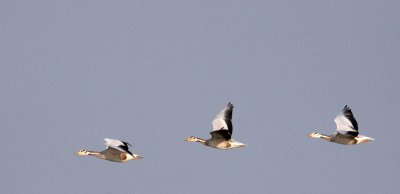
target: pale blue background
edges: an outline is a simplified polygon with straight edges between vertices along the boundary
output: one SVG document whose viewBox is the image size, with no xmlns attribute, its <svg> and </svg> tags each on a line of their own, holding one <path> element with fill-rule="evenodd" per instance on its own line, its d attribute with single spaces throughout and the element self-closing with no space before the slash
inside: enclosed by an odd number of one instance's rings
<svg viewBox="0 0 400 194">
<path fill-rule="evenodd" d="M 399 148 L 400 82 L 400 1 L 238 1 L 203 0 L 199 1 L 11 1 L 1 0 L 0 5 L 0 151 L 1 155 L 0 180 L 1 193 L 257 193 L 394 193 L 400 190 Z M 228 101 L 234 102 L 234 138 L 250 146 L 246 148 L 224 151 L 182 141 L 190 135 L 208 138 L 212 120 Z M 375 142 L 354 146 L 345 146 L 307 138 L 308 132 L 317 131 L 329 134 L 335 130 L 334 117 L 347 104 L 351 107 L 359 123 L 361 134 L 376 138 Z M 72 154 L 79 149 L 103 150 L 105 137 L 121 139 L 132 143 L 134 152 L 144 156 L 143 160 L 119 164 L 88 157 L 77 157 Z"/>
</svg>

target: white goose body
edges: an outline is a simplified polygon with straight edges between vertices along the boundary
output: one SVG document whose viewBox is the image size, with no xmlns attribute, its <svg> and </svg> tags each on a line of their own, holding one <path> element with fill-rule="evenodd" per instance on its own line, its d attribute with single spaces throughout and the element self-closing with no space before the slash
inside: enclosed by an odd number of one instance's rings
<svg viewBox="0 0 400 194">
<path fill-rule="evenodd" d="M 103 139 L 107 142 L 105 144 L 107 147 L 107 149 L 100 152 L 94 151 L 81 150 L 75 153 L 76 155 L 83 156 L 94 156 L 98 158 L 110 161 L 117 162 L 125 162 L 131 160 L 133 160 L 142 159 L 143 157 L 139 155 L 134 154 L 129 151 L 129 146 L 132 146 L 128 143 L 123 141 L 107 138 Z"/>
<path fill-rule="evenodd" d="M 312 138 L 319 138 L 327 140 L 327 141 L 345 145 L 358 144 L 367 142 L 375 140 L 374 138 L 368 137 L 363 135 L 359 135 L 358 128 L 358 124 L 350 108 L 346 105 L 341 112 L 336 117 L 334 121 L 335 121 L 337 128 L 336 132 L 335 133 L 330 135 L 326 135 L 316 132 L 310 133 L 308 136 Z"/>
<path fill-rule="evenodd" d="M 185 141 L 202 143 L 204 145 L 215 148 L 220 149 L 229 149 L 233 148 L 246 147 L 247 145 L 237 141 L 231 138 L 233 130 L 232 121 L 233 104 L 229 103 L 228 103 L 226 107 L 216 116 L 212 123 L 213 127 L 213 131 L 209 133 L 212 135 L 211 139 L 206 140 L 192 136 L 187 138 Z"/>
</svg>

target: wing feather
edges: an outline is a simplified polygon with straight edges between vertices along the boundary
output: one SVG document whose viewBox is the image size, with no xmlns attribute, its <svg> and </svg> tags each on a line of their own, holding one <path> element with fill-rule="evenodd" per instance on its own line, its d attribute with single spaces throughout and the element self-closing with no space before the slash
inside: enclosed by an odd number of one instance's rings
<svg viewBox="0 0 400 194">
<path fill-rule="evenodd" d="M 116 149 L 122 152 L 128 153 L 132 155 L 133 155 L 129 150 L 129 146 L 131 146 L 132 145 L 128 143 L 123 141 L 107 138 L 103 139 L 106 141 L 105 145 L 112 148 Z"/>
<path fill-rule="evenodd" d="M 233 104 L 229 102 L 224 109 L 220 111 L 220 112 L 214 119 L 212 123 L 213 127 L 213 131 L 224 130 L 228 130 L 229 134 L 232 134 L 233 128 L 232 123 L 231 119 L 232 121 Z"/>
<path fill-rule="evenodd" d="M 346 105 L 343 109 L 342 112 L 337 115 L 334 121 L 335 121 L 337 128 L 336 132 L 343 134 L 347 134 L 355 136 L 359 135 L 358 134 L 358 124 L 350 108 Z"/>
</svg>

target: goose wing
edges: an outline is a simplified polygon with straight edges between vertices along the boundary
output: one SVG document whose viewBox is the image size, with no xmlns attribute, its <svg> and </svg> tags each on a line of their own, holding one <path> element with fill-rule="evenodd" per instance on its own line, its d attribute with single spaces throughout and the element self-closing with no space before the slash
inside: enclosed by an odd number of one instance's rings
<svg viewBox="0 0 400 194">
<path fill-rule="evenodd" d="M 212 123 L 213 127 L 213 131 L 226 130 L 227 130 L 229 134 L 232 134 L 233 129 L 232 122 L 232 114 L 234 105 L 229 102 L 224 109 L 220 111 L 220 112 L 214 119 Z"/>
<path fill-rule="evenodd" d="M 107 138 L 103 139 L 107 142 L 104 144 L 108 147 L 106 148 L 113 148 L 122 152 L 129 153 L 127 154 L 133 155 L 129 150 L 129 146 L 131 146 L 132 145 L 128 143 L 123 141 Z"/>
<path fill-rule="evenodd" d="M 230 140 L 231 138 L 231 132 L 230 134 L 228 130 L 221 129 L 219 130 L 218 130 L 210 132 L 210 133 L 212 137 L 212 139 L 221 139 Z"/>
<path fill-rule="evenodd" d="M 337 128 L 337 130 L 336 131 L 341 134 L 345 134 L 355 136 L 353 137 L 357 137 L 359 133 L 358 130 L 358 125 L 356 120 L 350 108 L 346 105 L 343 109 L 342 112 L 337 115 L 334 121 L 335 121 Z"/>
</svg>

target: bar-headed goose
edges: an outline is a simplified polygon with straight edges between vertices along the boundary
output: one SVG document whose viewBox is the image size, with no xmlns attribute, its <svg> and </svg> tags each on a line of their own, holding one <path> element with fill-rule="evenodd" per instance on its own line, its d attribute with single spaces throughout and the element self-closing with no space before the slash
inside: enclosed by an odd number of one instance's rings
<svg viewBox="0 0 400 194">
<path fill-rule="evenodd" d="M 361 135 L 359 135 L 357 122 L 350 108 L 346 105 L 343 109 L 341 113 L 338 114 L 334 120 L 336 124 L 337 128 L 336 132 L 334 134 L 330 135 L 325 135 L 320 133 L 314 132 L 309 134 L 308 136 L 312 138 L 321 138 L 326 140 L 330 142 L 347 145 L 352 144 L 358 144 L 375 140 L 374 138 L 369 137 Z"/>
<path fill-rule="evenodd" d="M 192 142 L 198 142 L 203 144 L 207 146 L 219 149 L 229 149 L 233 148 L 246 147 L 247 145 L 234 140 L 231 138 L 233 129 L 231 120 L 232 118 L 233 105 L 229 102 L 225 108 L 216 116 L 212 123 L 213 127 L 213 131 L 211 133 L 210 131 L 211 137 L 211 139 L 206 140 L 192 136 L 187 138 L 185 141 Z"/>
<path fill-rule="evenodd" d="M 131 153 L 128 146 L 132 146 L 128 143 L 123 141 L 113 139 L 105 138 L 104 140 L 106 141 L 105 145 L 107 146 L 107 149 L 100 152 L 94 151 L 81 150 L 75 153 L 76 155 L 83 156 L 95 156 L 101 159 L 107 160 L 115 162 L 125 162 L 130 160 L 134 160 L 141 159 L 144 157 Z"/>
</svg>

